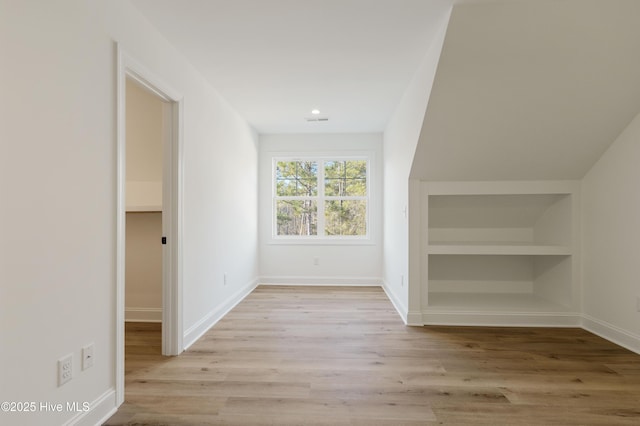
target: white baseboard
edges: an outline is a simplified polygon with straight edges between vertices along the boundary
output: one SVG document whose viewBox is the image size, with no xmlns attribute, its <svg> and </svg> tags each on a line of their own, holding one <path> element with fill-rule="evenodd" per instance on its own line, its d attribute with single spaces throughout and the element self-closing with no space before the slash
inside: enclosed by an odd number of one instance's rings
<svg viewBox="0 0 640 426">
<path fill-rule="evenodd" d="M 256 279 L 239 290 L 217 308 L 208 314 L 195 324 L 185 331 L 183 338 L 184 348 L 185 350 L 198 340 L 203 335 L 249 294 L 258 286 L 258 279 Z"/>
<path fill-rule="evenodd" d="M 518 327 L 581 327 L 581 316 L 576 313 L 531 313 L 477 312 L 444 312 L 422 311 L 422 324 L 427 325 L 477 326 Z"/>
<path fill-rule="evenodd" d="M 86 411 L 78 412 L 77 414 L 64 424 L 64 426 L 94 426 L 101 425 L 117 411 L 116 400 L 116 394 L 115 389 L 111 388 L 89 404 L 89 409 Z M 80 408 L 82 408 L 82 402 L 78 402 Z"/>
<path fill-rule="evenodd" d="M 407 313 L 407 317 L 406 324 L 410 326 L 424 326 L 423 317 L 422 312 L 418 311 L 411 311 Z"/>
<path fill-rule="evenodd" d="M 582 328 L 605 339 L 634 352 L 640 354 L 640 336 L 625 330 L 601 320 L 599 320 L 588 315 L 582 315 Z"/>
<path fill-rule="evenodd" d="M 125 307 L 125 322 L 162 322 L 162 308 L 147 308 Z"/>
<path fill-rule="evenodd" d="M 382 286 L 382 279 L 378 277 L 343 277 L 301 276 L 264 276 L 260 278 L 260 285 L 285 285 L 308 286 Z"/>
<path fill-rule="evenodd" d="M 388 298 L 405 324 L 409 325 L 407 314 L 407 309 L 406 307 L 389 287 L 386 281 L 382 279 L 382 287 L 386 294 Z"/>
</svg>

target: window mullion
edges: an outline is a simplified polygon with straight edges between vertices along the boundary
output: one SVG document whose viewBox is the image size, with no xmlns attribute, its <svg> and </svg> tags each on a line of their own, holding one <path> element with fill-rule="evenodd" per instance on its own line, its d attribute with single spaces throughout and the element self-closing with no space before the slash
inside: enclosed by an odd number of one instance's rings
<svg viewBox="0 0 640 426">
<path fill-rule="evenodd" d="M 324 169 L 325 160 L 319 158 L 318 163 L 318 199 L 317 204 L 318 218 L 317 216 L 318 224 L 318 237 L 325 237 L 325 173 Z"/>
</svg>

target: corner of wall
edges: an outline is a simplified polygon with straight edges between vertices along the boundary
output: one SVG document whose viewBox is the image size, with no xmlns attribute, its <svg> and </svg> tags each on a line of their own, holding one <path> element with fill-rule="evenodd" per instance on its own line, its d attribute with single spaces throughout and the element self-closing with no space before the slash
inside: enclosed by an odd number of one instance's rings
<svg viewBox="0 0 640 426">
<path fill-rule="evenodd" d="M 386 280 L 382 280 L 382 287 L 390 301 L 405 324 L 408 324 L 408 313 L 407 308 L 397 296 L 393 290 L 389 286 Z"/>
<path fill-rule="evenodd" d="M 640 355 L 640 335 L 635 334 L 627 331 L 614 325 L 587 315 L 583 313 L 582 320 L 582 328 L 605 339 Z"/>
<path fill-rule="evenodd" d="M 383 263 L 385 290 L 405 321 L 410 310 L 415 310 L 414 304 L 420 304 L 419 236 L 414 235 L 415 221 L 410 221 L 412 216 L 416 214 L 415 203 L 411 198 L 415 193 L 416 183 L 409 180 L 431 92 L 451 12 L 449 8 L 442 18 L 442 26 L 435 32 L 431 43 L 420 66 L 396 108 L 384 132 L 383 140 L 384 168 L 384 198 Z M 401 277 L 406 284 L 406 294 L 401 295 L 406 299 L 401 304 L 398 291 L 390 285 Z M 419 323 L 423 321 L 414 315 L 411 323 Z"/>
<path fill-rule="evenodd" d="M 259 280 L 256 278 L 247 284 L 231 296 L 225 301 L 221 303 L 213 310 L 206 315 L 199 321 L 185 331 L 183 336 L 184 348 L 186 350 L 192 345 L 229 312 L 253 291 L 259 284 Z"/>
<path fill-rule="evenodd" d="M 640 339 L 639 314 L 636 300 L 640 295 L 637 284 L 637 253 L 640 248 L 640 220 L 640 198 L 636 188 L 640 173 L 636 163 L 640 150 L 640 114 L 637 114 L 595 163 L 582 179 L 581 204 L 582 227 L 580 231 L 582 246 L 581 283 L 583 300 L 582 308 L 583 328 L 632 351 L 640 354 Z"/>
</svg>

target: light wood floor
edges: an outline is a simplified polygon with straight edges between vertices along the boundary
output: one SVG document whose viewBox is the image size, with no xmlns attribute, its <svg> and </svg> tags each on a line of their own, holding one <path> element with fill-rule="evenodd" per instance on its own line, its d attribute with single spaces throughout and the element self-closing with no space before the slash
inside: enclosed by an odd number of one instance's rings
<svg viewBox="0 0 640 426">
<path fill-rule="evenodd" d="M 380 288 L 259 287 L 179 358 L 160 357 L 160 328 L 156 325 L 128 324 L 126 338 L 126 402 L 106 425 L 396 425 L 640 425 L 640 357 L 581 329 L 514 328 L 405 327 Z"/>
</svg>

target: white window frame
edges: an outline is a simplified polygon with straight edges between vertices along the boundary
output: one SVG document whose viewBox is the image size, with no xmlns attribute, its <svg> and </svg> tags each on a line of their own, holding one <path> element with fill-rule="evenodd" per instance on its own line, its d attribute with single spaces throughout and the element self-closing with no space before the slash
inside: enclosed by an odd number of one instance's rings
<svg viewBox="0 0 640 426">
<path fill-rule="evenodd" d="M 272 195 L 271 221 L 272 225 L 272 242 L 310 244 L 318 243 L 359 244 L 371 244 L 371 222 L 372 182 L 371 178 L 373 163 L 373 156 L 368 153 L 346 155 L 342 154 L 332 155 L 327 154 L 319 155 L 304 154 L 300 155 L 272 155 L 271 181 Z M 325 196 L 324 173 L 324 164 L 328 161 L 352 161 L 361 160 L 366 161 L 366 196 Z M 318 180 L 317 196 L 313 197 L 301 196 L 277 196 L 277 189 L 276 176 L 277 164 L 281 161 L 313 161 L 318 163 Z M 364 200 L 366 204 L 366 234 L 357 236 L 351 235 L 324 235 L 325 225 L 325 201 L 333 200 Z M 315 199 L 317 203 L 317 235 L 277 235 L 277 200 L 305 200 L 310 198 Z"/>
</svg>

